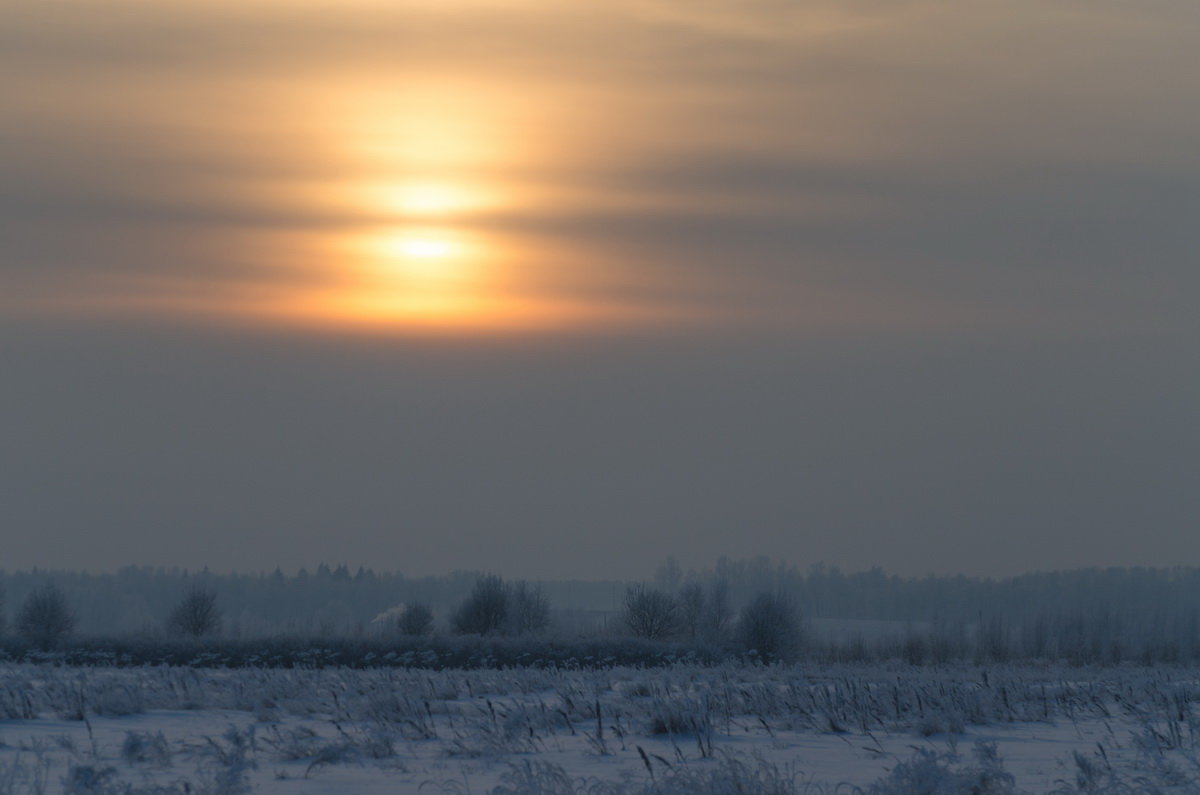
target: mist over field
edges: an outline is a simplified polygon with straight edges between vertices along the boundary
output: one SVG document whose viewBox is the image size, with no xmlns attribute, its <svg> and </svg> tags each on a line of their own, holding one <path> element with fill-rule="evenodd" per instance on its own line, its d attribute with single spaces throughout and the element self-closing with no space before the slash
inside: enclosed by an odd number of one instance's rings
<svg viewBox="0 0 1200 795">
<path fill-rule="evenodd" d="M 878 569 L 848 574 L 820 565 L 804 570 L 758 558 L 687 570 L 668 558 L 649 581 L 525 581 L 480 572 L 416 578 L 340 566 L 253 574 L 126 567 L 114 574 L 43 570 L 0 573 L 13 621 L 0 637 L 0 718 L 11 741 L 0 745 L 0 788 L 11 793 L 170 793 L 483 791 L 495 795 L 729 795 L 793 795 L 849 791 L 880 794 L 1187 792 L 1197 787 L 1200 715 L 1200 569 L 1085 569 L 997 579 L 891 576 Z"/>
<path fill-rule="evenodd" d="M 878 569 L 849 573 L 820 564 L 804 569 L 767 559 L 721 559 L 706 569 L 684 569 L 675 558 L 667 558 L 647 580 L 523 580 L 486 572 L 458 572 L 430 578 L 340 565 L 246 574 L 127 566 L 112 574 L 45 570 L 0 572 L 10 631 L 10 655 L 73 649 L 84 657 L 113 643 L 133 654 L 142 641 L 157 654 L 183 643 L 173 661 L 185 661 L 195 648 L 228 649 L 230 665 L 280 643 L 280 649 L 305 649 L 312 642 L 347 646 L 340 663 L 361 663 L 360 656 L 403 649 L 428 653 L 427 666 L 446 667 L 556 646 L 552 660 L 583 658 L 601 646 L 632 661 L 682 654 L 710 661 L 768 656 L 768 661 L 900 658 L 917 665 L 959 660 L 1040 660 L 1088 663 L 1200 661 L 1200 568 L 1109 568 L 1037 573 L 999 579 L 958 576 L 899 577 Z M 29 602 L 50 589 L 58 596 L 71 620 L 70 628 L 48 644 L 34 643 L 19 620 Z"/>
</svg>

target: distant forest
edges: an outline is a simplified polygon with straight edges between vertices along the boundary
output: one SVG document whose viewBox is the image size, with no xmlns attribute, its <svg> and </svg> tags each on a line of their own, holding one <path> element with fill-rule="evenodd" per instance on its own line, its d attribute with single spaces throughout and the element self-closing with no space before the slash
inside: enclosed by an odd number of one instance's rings
<svg viewBox="0 0 1200 795">
<path fill-rule="evenodd" d="M 957 576 L 897 577 L 878 569 L 848 574 L 820 564 L 804 569 L 763 559 L 721 560 L 708 570 L 684 570 L 672 559 L 662 564 L 648 586 L 674 595 L 690 584 L 724 583 L 733 612 L 764 592 L 786 594 L 797 608 L 811 638 L 837 627 L 843 640 L 855 627 L 886 622 L 898 633 L 980 638 L 991 632 L 996 643 L 1020 643 L 1023 649 L 1037 651 L 1040 643 L 1061 643 L 1072 632 L 1099 642 L 1138 646 L 1149 640 L 1174 644 L 1189 658 L 1200 653 L 1200 568 L 1108 568 L 1032 574 L 1000 579 Z M 190 589 L 200 586 L 216 594 L 222 619 L 220 635 L 231 638 L 275 636 L 352 637 L 387 634 L 401 605 L 419 603 L 432 607 L 435 632 L 448 633 L 448 617 L 482 577 L 482 572 L 458 572 L 436 577 L 418 577 L 324 564 L 292 573 L 222 574 L 173 568 L 127 567 L 112 574 L 43 570 L 0 572 L 8 618 L 29 594 L 51 582 L 61 591 L 75 616 L 77 636 L 162 635 L 171 609 Z M 551 580 L 539 583 L 550 607 L 551 631 L 561 637 L 623 635 L 622 608 L 631 582 Z"/>
</svg>

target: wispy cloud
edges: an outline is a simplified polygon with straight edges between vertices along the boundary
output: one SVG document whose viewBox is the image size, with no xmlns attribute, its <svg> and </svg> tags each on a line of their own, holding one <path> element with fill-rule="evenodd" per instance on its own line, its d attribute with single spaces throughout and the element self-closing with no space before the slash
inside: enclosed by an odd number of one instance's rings
<svg viewBox="0 0 1200 795">
<path fill-rule="evenodd" d="M 68 9 L 18 2 L 0 36 L 6 94 L 16 99 L 2 124 L 0 212 L 7 242 L 0 269 L 7 305 L 111 303 L 114 295 L 177 309 L 200 295 L 242 295 L 242 309 L 292 286 L 305 297 L 347 278 L 336 261 L 360 239 L 413 221 L 376 198 L 416 180 L 441 180 L 491 199 L 438 220 L 479 237 L 505 261 L 504 294 L 517 305 L 608 306 L 623 299 L 671 316 L 820 317 L 870 325 L 993 317 L 1063 326 L 1118 315 L 1133 324 L 1187 323 L 1178 288 L 1196 280 L 1188 258 L 1196 242 L 1188 201 L 1200 180 L 1194 145 L 1200 114 L 1191 102 L 1196 24 L 1181 4 L 1163 2 L 1149 15 L 1116 3 L 1040 4 L 705 2 L 688 6 L 635 0 L 601 8 L 540 3 L 360 4 L 353 14 L 327 4 L 74 4 Z M 816 295 L 829 312 L 806 311 Z"/>
</svg>

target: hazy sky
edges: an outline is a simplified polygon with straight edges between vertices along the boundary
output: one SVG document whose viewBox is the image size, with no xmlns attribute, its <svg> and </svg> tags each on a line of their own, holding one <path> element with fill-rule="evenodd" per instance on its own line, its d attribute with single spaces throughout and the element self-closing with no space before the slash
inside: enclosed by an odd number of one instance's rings
<svg viewBox="0 0 1200 795">
<path fill-rule="evenodd" d="M 690 566 L 763 553 L 795 563 L 992 574 L 1087 565 L 1200 564 L 1200 265 L 1200 18 L 1193 0 L 840 0 L 546 1 L 12 0 L 0 25 L 0 495 L 5 567 L 110 567 L 130 563 L 257 569 L 343 562 L 417 574 L 481 567 L 512 576 L 644 576 L 668 553 Z"/>
</svg>

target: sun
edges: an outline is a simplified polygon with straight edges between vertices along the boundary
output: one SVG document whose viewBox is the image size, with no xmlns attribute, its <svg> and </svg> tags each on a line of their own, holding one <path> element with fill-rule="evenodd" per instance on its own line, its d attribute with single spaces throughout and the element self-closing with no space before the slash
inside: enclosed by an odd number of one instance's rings
<svg viewBox="0 0 1200 795">
<path fill-rule="evenodd" d="M 452 252 L 452 245 L 444 239 L 418 238 L 411 238 L 400 241 L 397 247 L 400 256 L 425 262 L 443 260 L 447 258 Z"/>
<path fill-rule="evenodd" d="M 475 271 L 471 254 L 461 234 L 446 229 L 386 231 L 379 233 L 368 241 L 368 254 L 370 269 L 385 282 L 391 278 L 396 289 L 420 290 L 438 287 L 445 288 L 457 282 L 460 287 Z"/>
<path fill-rule="evenodd" d="M 480 200 L 478 195 L 461 185 L 449 182 L 423 181 L 421 182 L 407 182 L 385 186 L 377 190 L 378 200 L 381 206 L 411 217 L 423 217 L 444 215 L 462 212 L 478 204 Z"/>
</svg>

